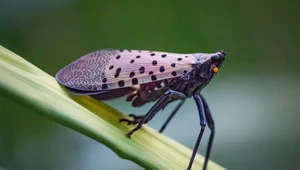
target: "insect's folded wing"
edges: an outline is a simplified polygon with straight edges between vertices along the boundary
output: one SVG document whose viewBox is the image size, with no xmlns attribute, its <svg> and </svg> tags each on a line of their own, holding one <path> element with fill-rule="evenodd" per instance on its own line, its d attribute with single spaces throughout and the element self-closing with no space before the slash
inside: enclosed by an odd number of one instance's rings
<svg viewBox="0 0 300 170">
<path fill-rule="evenodd" d="M 192 65 L 195 61 L 192 55 L 186 54 L 180 54 L 159 52 L 155 52 L 132 50 L 118 51 L 120 50 L 98 50 L 100 51 L 95 51 L 84 56 L 73 62 L 58 72 L 56 78 L 58 82 L 69 88 L 82 91 L 93 91 L 108 90 L 128 87 L 133 85 L 142 84 L 155 81 L 172 78 L 180 76 L 186 72 L 192 70 Z"/>
</svg>

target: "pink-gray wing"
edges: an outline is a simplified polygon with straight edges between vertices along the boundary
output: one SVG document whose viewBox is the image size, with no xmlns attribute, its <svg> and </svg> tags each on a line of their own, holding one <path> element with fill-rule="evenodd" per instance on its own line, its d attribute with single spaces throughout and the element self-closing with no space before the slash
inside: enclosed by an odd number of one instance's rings
<svg viewBox="0 0 300 170">
<path fill-rule="evenodd" d="M 150 82 L 177 77 L 178 77 L 192 70 L 192 65 L 196 60 L 192 54 L 180 54 L 163 52 L 134 50 L 99 50 L 90 53 L 82 57 L 68 65 L 57 73 L 56 77 L 57 81 L 68 88 L 83 91 L 90 91 L 95 92 L 105 90 L 109 90 L 133 86 L 139 84 L 144 84 Z"/>
</svg>

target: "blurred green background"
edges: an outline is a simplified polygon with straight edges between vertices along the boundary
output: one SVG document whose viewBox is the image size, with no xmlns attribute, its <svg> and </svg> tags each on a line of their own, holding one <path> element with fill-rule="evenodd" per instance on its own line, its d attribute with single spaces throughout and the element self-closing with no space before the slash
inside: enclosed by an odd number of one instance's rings
<svg viewBox="0 0 300 170">
<path fill-rule="evenodd" d="M 227 1 L 218 0 L 212 1 L 121 1 L 46 0 L 42 1 L 34 0 L 1 0 L 0 5 L 0 44 L 23 57 L 46 72 L 54 76 L 58 70 L 79 57 L 96 49 L 110 48 L 145 49 L 180 53 L 213 52 L 225 49 L 228 56 L 219 73 L 203 91 L 212 110 L 216 125 L 216 136 L 211 156 L 212 160 L 229 169 L 245 170 L 262 169 L 300 169 L 300 154 L 299 98 L 300 94 L 299 43 L 299 3 L 280 0 L 271 2 L 262 0 L 242 1 L 237 0 Z M 87 137 L 37 115 L 34 111 L 0 92 L 0 169 L 19 170 L 61 169 L 70 170 L 126 169 L 137 170 L 142 168 L 127 160 L 123 160 L 103 145 Z M 193 148 L 200 127 L 196 107 L 193 100 L 189 100 L 179 112 L 166 130 L 165 134 L 187 146 Z M 125 113 L 145 113 L 151 104 L 141 108 L 134 108 L 122 98 L 106 102 Z M 159 114 L 148 124 L 158 130 L 174 105 L 170 105 L 166 110 Z M 207 129 L 199 151 L 202 155 L 205 152 L 209 131 Z"/>
</svg>

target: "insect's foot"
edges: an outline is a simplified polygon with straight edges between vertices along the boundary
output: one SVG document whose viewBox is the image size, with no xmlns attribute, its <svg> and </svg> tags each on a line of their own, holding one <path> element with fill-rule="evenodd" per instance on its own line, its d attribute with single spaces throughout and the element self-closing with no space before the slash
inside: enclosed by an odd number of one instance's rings
<svg viewBox="0 0 300 170">
<path fill-rule="evenodd" d="M 141 116 L 133 114 L 130 114 L 127 116 L 131 117 L 135 119 L 140 119 L 144 116 Z"/>
<path fill-rule="evenodd" d="M 125 119 L 123 118 L 118 121 L 121 122 L 128 121 L 128 119 Z"/>
<path fill-rule="evenodd" d="M 126 138 L 127 136 L 130 140 L 131 137 L 131 134 L 126 134 Z"/>
<path fill-rule="evenodd" d="M 120 122 L 127 122 L 128 125 L 130 125 L 132 121 L 132 120 L 127 119 L 123 118 L 118 121 Z"/>
<path fill-rule="evenodd" d="M 132 120 L 126 119 L 122 118 L 124 119 L 120 119 L 120 122 L 127 122 L 127 125 L 133 125 L 138 124 L 141 119 L 136 119 Z"/>
</svg>

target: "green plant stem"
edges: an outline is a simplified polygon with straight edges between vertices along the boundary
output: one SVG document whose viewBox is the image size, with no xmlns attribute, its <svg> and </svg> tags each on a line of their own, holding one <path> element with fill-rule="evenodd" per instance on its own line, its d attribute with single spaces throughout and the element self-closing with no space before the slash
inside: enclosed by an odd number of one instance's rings
<svg viewBox="0 0 300 170">
<path fill-rule="evenodd" d="M 111 149 L 122 158 L 130 160 L 138 164 L 146 169 L 171 169 L 173 170 L 186 169 L 191 155 L 191 150 L 171 139 L 145 126 L 133 135 L 130 140 L 124 135 L 135 126 L 128 126 L 124 123 L 119 123 L 119 119 L 125 117 L 122 113 L 101 102 L 95 100 L 87 96 L 73 96 L 66 92 L 64 88 L 57 83 L 53 77 L 49 75 L 19 56 L 1 46 L 0 47 L 0 89 L 14 95 L 20 103 L 28 104 L 38 110 L 38 114 L 71 128 L 102 143 Z M 204 160 L 201 155 L 197 155 L 192 169 L 202 169 L 202 165 Z M 211 161 L 208 163 L 208 170 L 223 170 L 224 168 Z"/>
</svg>

